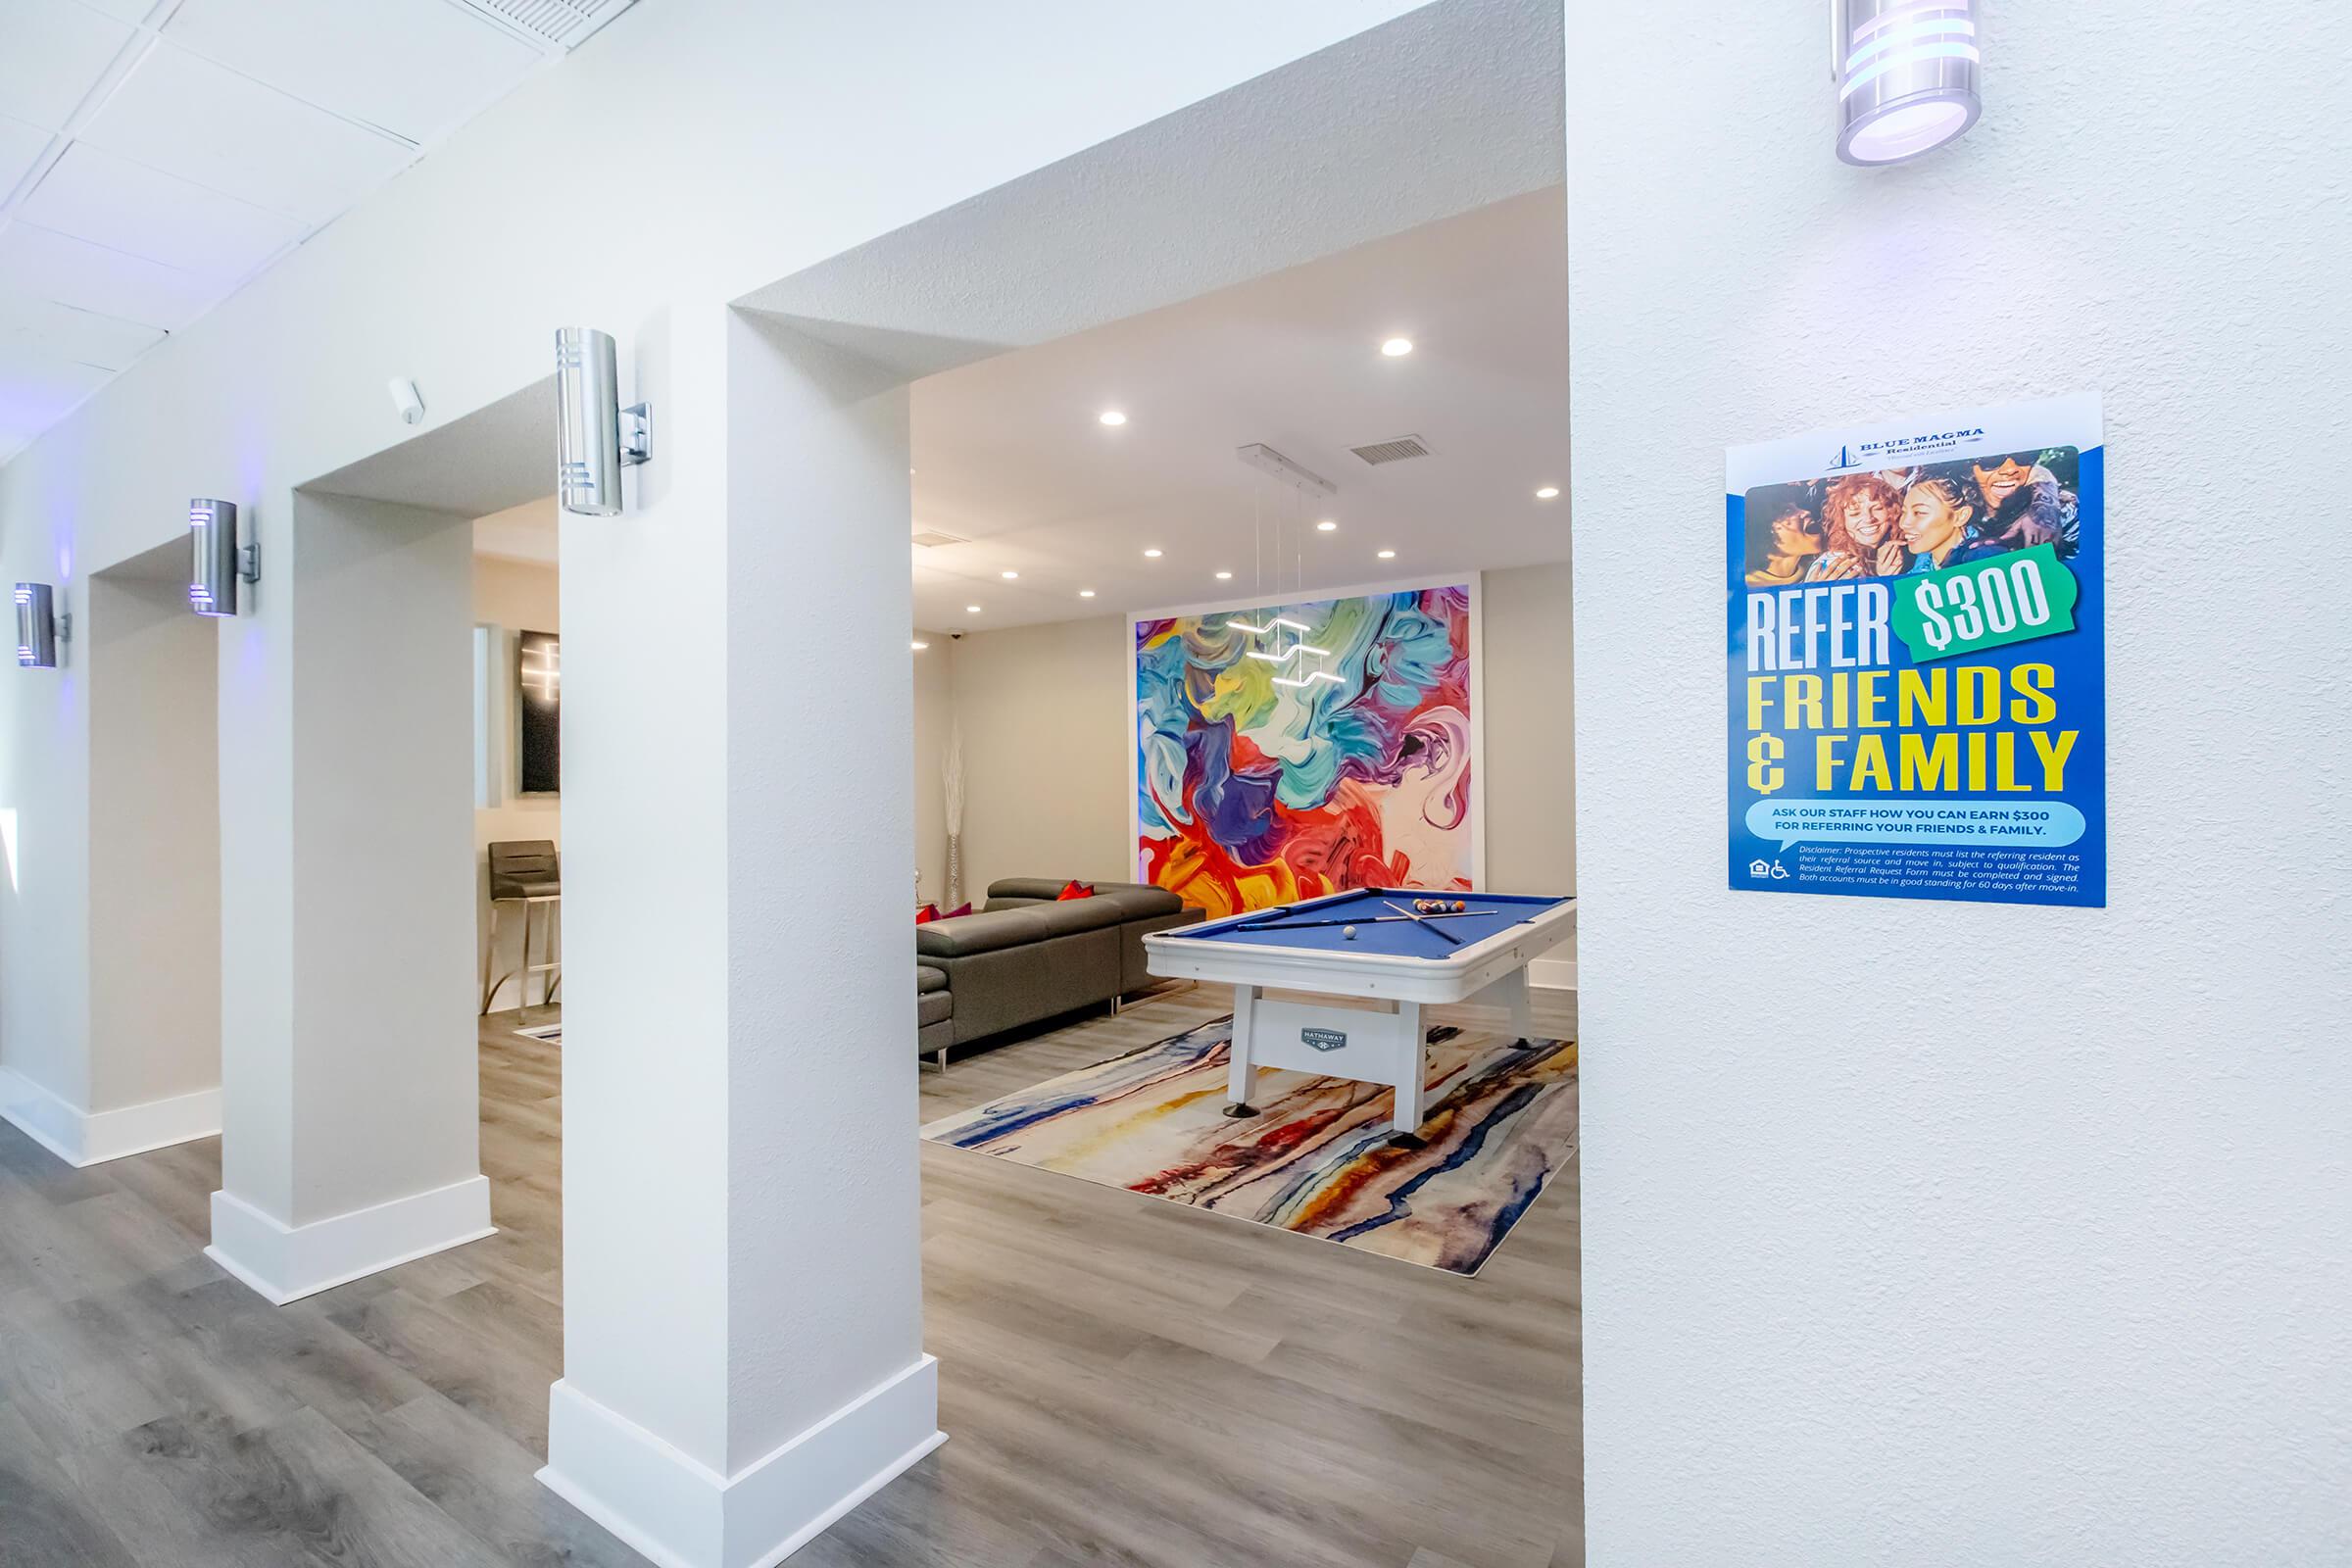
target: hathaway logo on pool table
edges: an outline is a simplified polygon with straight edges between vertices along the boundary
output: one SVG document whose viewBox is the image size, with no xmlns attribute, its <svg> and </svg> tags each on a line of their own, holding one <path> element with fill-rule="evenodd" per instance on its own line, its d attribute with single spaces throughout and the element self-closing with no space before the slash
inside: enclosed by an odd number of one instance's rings
<svg viewBox="0 0 2352 1568">
<path fill-rule="evenodd" d="M 1348 1038 L 1345 1032 L 1324 1028 L 1301 1028 L 1300 1037 L 1305 1045 L 1319 1052 L 1330 1052 L 1345 1048 Z"/>
</svg>

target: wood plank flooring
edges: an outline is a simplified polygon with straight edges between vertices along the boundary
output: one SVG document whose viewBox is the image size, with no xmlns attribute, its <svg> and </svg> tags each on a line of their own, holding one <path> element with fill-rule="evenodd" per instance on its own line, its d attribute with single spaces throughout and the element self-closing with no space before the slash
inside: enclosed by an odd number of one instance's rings
<svg viewBox="0 0 2352 1568">
<path fill-rule="evenodd" d="M 794 1557 L 801 1568 L 1560 1568 L 1583 1562 L 1577 1166 L 1567 1167 L 1474 1282 L 951 1149 L 923 1145 L 926 1347 L 941 1358 L 944 1446 Z M 273 1565 L 638 1564 L 643 1560 L 540 1487 L 548 1386 L 560 1375 L 560 1050 L 512 1032 L 558 1016 L 539 1008 L 482 1020 L 482 1150 L 499 1235 L 277 1309 L 201 1257 L 220 1151 L 208 1140 L 75 1172 L 0 1123 L 0 1568 L 270 1568 Z M 1183 1030 L 1226 1011 L 1221 991 L 1184 991 L 968 1056 L 922 1078 L 923 1117 L 937 1117 Z M 1565 1035 L 1573 1021 L 1539 1003 L 1542 1022 Z"/>
</svg>

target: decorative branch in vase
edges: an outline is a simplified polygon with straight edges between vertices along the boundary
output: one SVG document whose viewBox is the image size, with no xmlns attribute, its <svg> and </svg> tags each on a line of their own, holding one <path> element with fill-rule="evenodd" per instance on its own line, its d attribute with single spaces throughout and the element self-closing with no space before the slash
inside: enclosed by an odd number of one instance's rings
<svg viewBox="0 0 2352 1568">
<path fill-rule="evenodd" d="M 946 891 L 944 906 L 952 908 L 961 905 L 960 838 L 964 802 L 964 778 L 960 723 L 957 719 L 952 725 L 948 747 L 942 764 L 943 791 L 946 822 Z"/>
</svg>

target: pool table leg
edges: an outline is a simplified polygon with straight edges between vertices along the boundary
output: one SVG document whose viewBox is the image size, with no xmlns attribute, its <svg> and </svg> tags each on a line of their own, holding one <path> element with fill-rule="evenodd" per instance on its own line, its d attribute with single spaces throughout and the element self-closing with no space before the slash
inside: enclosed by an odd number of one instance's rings
<svg viewBox="0 0 2352 1568">
<path fill-rule="evenodd" d="M 1520 1045 L 1530 1044 L 1534 1037 L 1534 1028 L 1528 970 L 1522 967 L 1513 971 L 1499 983 L 1503 988 L 1503 999 L 1507 1004 L 1513 1031 Z"/>
<path fill-rule="evenodd" d="M 1252 1052 L 1255 1005 L 1261 988 L 1237 984 L 1229 1059 L 1229 1102 L 1222 1114 L 1235 1118 L 1253 1117 L 1260 1113 L 1250 1104 L 1256 1074 Z"/>
<path fill-rule="evenodd" d="M 1424 1098 L 1426 1071 L 1425 1040 L 1420 1003 L 1400 1002 L 1396 1005 L 1399 1055 L 1393 1123 L 1394 1134 L 1419 1144 L 1418 1129 L 1424 1118 Z"/>
</svg>

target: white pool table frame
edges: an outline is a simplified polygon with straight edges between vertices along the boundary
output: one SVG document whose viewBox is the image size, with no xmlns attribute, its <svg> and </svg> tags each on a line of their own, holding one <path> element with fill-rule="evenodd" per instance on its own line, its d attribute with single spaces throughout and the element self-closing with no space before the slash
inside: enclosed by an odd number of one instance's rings
<svg viewBox="0 0 2352 1568">
<path fill-rule="evenodd" d="M 1527 967 L 1574 935 L 1576 903 L 1569 898 L 1494 934 L 1431 958 L 1378 954 L 1339 946 L 1298 949 L 1216 939 L 1217 929 L 1266 916 L 1262 909 L 1179 933 L 1152 933 L 1143 938 L 1153 974 L 1234 986 L 1235 1004 L 1227 1115 L 1249 1116 L 1258 1068 L 1269 1067 L 1388 1085 L 1396 1092 L 1392 1127 L 1398 1134 L 1416 1137 L 1423 1118 L 1427 1063 L 1423 1006 L 1465 1002 L 1503 1006 L 1521 1040 L 1533 1034 Z M 1381 1010 L 1264 997 L 1270 989 L 1383 1002 Z M 1316 907 L 1358 897 L 1352 890 L 1287 907 L 1287 916 L 1310 920 Z M 1343 1044 L 1320 1047 L 1307 1044 L 1309 1030 L 1339 1034 Z M 1477 895 L 1457 895 L 1476 908 Z"/>
</svg>

